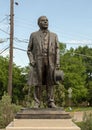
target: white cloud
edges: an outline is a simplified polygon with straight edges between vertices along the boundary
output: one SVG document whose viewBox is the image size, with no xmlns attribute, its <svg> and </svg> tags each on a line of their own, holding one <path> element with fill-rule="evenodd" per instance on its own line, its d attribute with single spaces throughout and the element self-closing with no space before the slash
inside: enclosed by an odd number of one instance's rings
<svg viewBox="0 0 92 130">
<path fill-rule="evenodd" d="M 64 43 L 69 44 L 73 44 L 82 45 L 80 44 L 87 45 L 92 45 L 92 40 L 66 40 L 68 41 L 64 41 Z"/>
</svg>

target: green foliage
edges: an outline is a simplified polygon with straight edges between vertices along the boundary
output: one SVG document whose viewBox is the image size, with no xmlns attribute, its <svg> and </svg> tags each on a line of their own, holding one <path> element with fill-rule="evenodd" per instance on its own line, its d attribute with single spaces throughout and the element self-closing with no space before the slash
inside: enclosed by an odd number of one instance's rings
<svg viewBox="0 0 92 130">
<path fill-rule="evenodd" d="M 75 112 L 84 111 L 82 112 L 92 111 L 92 107 L 72 107 L 72 108 L 71 112 Z M 69 107 L 67 107 L 66 109 L 65 107 L 65 111 L 70 112 Z"/>
<path fill-rule="evenodd" d="M 86 81 L 85 85 L 88 91 L 87 100 L 91 106 L 92 104 L 92 48 L 87 47 L 89 46 L 83 46 L 85 47 L 80 47 L 75 50 L 76 53 L 78 53 L 82 54 L 82 58 L 83 64 L 84 65 L 86 69 L 85 74 L 86 72 L 86 76 L 85 83 Z"/>
<path fill-rule="evenodd" d="M 89 103 L 90 106 L 92 106 L 92 81 L 88 81 L 88 87 L 87 85 L 88 92 L 87 99 Z"/>
<path fill-rule="evenodd" d="M 13 120 L 15 113 L 19 111 L 21 107 L 19 106 L 14 105 L 16 104 L 11 104 L 11 99 L 9 95 L 5 93 L 3 97 L 2 95 L 2 99 L 0 101 L 0 128 L 4 128 L 6 126 Z"/>
<path fill-rule="evenodd" d="M 8 62 L 8 58 L 3 58 L 1 55 L 0 58 L 0 100 L 2 96 L 4 91 L 6 91 L 8 82 L 8 67 L 9 69 L 8 64 L 9 66 Z"/>
<path fill-rule="evenodd" d="M 63 85 L 61 84 L 57 85 L 55 87 L 55 101 L 57 105 L 57 106 L 61 107 L 65 105 L 65 89 Z"/>
<path fill-rule="evenodd" d="M 26 84 L 27 80 L 26 82 L 26 74 L 22 72 L 24 71 L 23 68 L 17 67 L 15 64 L 13 67 L 13 102 L 20 102 L 18 103 L 22 102 L 22 101 L 24 98 L 24 94 L 23 89 Z"/>
<path fill-rule="evenodd" d="M 85 102 L 89 102 L 89 105 L 92 106 L 92 48 L 87 47 L 89 46 L 79 47 L 75 49 L 71 48 L 70 50 L 66 50 L 66 46 L 64 43 L 60 43 L 60 65 L 61 65 L 60 69 L 64 71 L 64 81 L 63 85 L 56 86 L 55 89 L 55 98 L 56 102 L 60 107 L 65 98 L 68 98 L 68 92 L 67 90 L 71 87 L 73 91 L 72 92 L 72 99 L 73 103 L 77 105 L 80 103 Z M 29 68 L 30 67 L 26 67 L 22 68 L 19 66 L 15 66 L 17 65 L 13 63 L 13 100 L 11 100 L 15 103 L 24 105 L 27 104 L 27 106 L 30 104 L 33 104 L 33 87 L 31 88 L 27 84 L 26 85 Z M 7 91 L 8 77 L 9 60 L 8 57 L 4 58 L 5 57 L 0 56 L 0 99 L 1 99 L 4 92 L 5 91 Z M 43 100 L 47 99 L 46 98 L 45 92 L 43 92 Z M 29 104 L 27 103 L 29 102 Z"/>
<path fill-rule="evenodd" d="M 29 108 L 32 107 L 33 107 L 33 99 L 34 95 L 33 97 L 34 89 L 34 87 L 32 86 L 25 85 L 23 89 L 24 95 L 25 95 L 24 98 L 24 105 L 23 103 L 24 106 Z"/>
<path fill-rule="evenodd" d="M 23 90 L 24 86 L 25 86 L 27 81 L 27 77 L 28 67 L 22 68 L 19 66 L 15 66 L 17 65 L 13 63 L 13 85 L 12 83 L 13 89 L 13 94 L 12 98 L 13 97 L 12 101 L 16 103 L 20 103 L 18 104 L 22 103 L 22 102 L 25 97 L 25 92 Z M 8 57 L 4 58 L 5 57 L 0 56 L 0 99 L 1 99 L 4 93 L 2 92 L 6 91 L 7 93 L 8 75 L 9 65 L 9 61 Z"/>
<path fill-rule="evenodd" d="M 64 81 L 64 85 L 67 91 L 69 87 L 71 87 L 73 91 L 72 94 L 72 99 L 75 104 L 78 104 L 76 103 L 81 102 L 86 99 L 87 95 L 87 89 L 85 87 L 85 83 L 86 75 L 85 73 L 86 69 L 84 65 L 83 66 L 82 58 L 78 56 L 74 53 L 74 49 L 70 49 L 70 50 L 66 52 L 62 57 L 61 55 L 61 62 L 62 68 L 64 72 L 65 75 L 64 78 L 65 76 Z M 68 94 L 67 92 L 66 94 Z"/>
<path fill-rule="evenodd" d="M 87 116 L 86 112 L 84 115 L 83 122 L 80 122 L 76 123 L 81 129 L 82 130 L 92 130 L 92 113 L 88 114 Z"/>
<path fill-rule="evenodd" d="M 60 51 L 60 55 L 63 55 L 65 52 L 66 48 L 66 44 L 62 43 L 59 44 Z"/>
</svg>

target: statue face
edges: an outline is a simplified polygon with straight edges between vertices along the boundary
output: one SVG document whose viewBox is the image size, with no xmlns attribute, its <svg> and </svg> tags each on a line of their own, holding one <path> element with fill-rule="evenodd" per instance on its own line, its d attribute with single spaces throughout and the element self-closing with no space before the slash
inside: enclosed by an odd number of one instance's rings
<svg viewBox="0 0 92 130">
<path fill-rule="evenodd" d="M 48 27 L 48 21 L 47 17 L 43 16 L 42 18 L 41 16 L 39 23 L 39 27 L 42 29 L 47 29 Z"/>
</svg>

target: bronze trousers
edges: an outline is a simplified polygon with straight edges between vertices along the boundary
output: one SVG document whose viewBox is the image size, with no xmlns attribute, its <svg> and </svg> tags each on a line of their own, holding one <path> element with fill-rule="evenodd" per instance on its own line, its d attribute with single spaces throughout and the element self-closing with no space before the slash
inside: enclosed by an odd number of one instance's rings
<svg viewBox="0 0 92 130">
<path fill-rule="evenodd" d="M 42 85 L 45 85 L 46 87 L 46 91 L 47 101 L 46 101 L 49 105 L 50 102 L 54 102 L 54 91 L 53 93 L 54 89 L 54 86 L 53 85 L 49 85 L 48 82 L 48 78 L 50 81 L 49 76 L 50 78 L 49 74 L 48 70 L 49 72 L 48 67 L 49 69 L 48 62 L 48 58 L 46 57 L 43 58 L 42 67 Z M 41 85 L 39 86 L 35 86 L 34 94 L 34 98 L 35 102 L 39 104 L 40 105 L 41 98 L 42 94 L 42 86 Z"/>
</svg>

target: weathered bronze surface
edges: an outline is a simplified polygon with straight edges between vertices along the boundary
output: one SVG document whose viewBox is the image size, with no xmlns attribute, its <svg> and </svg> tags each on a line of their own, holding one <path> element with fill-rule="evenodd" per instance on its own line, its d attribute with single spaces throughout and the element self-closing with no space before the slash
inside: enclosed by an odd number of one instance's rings
<svg viewBox="0 0 92 130">
<path fill-rule="evenodd" d="M 58 39 L 56 34 L 49 31 L 48 28 L 49 23 L 47 18 L 46 16 L 42 16 L 38 18 L 38 23 L 40 30 L 37 31 L 31 34 L 29 42 L 28 49 L 27 53 L 28 55 L 31 67 L 31 70 L 29 74 L 28 84 L 31 86 L 35 86 L 34 94 L 34 98 L 35 102 L 34 108 L 39 108 L 40 106 L 40 102 L 42 94 L 42 86 L 45 85 L 46 87 L 47 98 L 47 102 L 46 102 L 48 107 L 52 108 L 56 108 L 56 106 L 54 102 L 54 87 L 55 83 L 54 78 L 54 70 L 55 70 L 59 69 L 60 63 L 59 45 Z"/>
<path fill-rule="evenodd" d="M 69 119 L 70 117 L 69 113 L 66 112 L 62 109 L 64 108 L 51 108 L 53 109 L 47 108 L 46 109 L 40 108 L 36 109 L 32 108 L 33 109 L 26 109 L 22 110 L 18 113 L 17 114 L 15 118 L 18 119 Z"/>
</svg>

